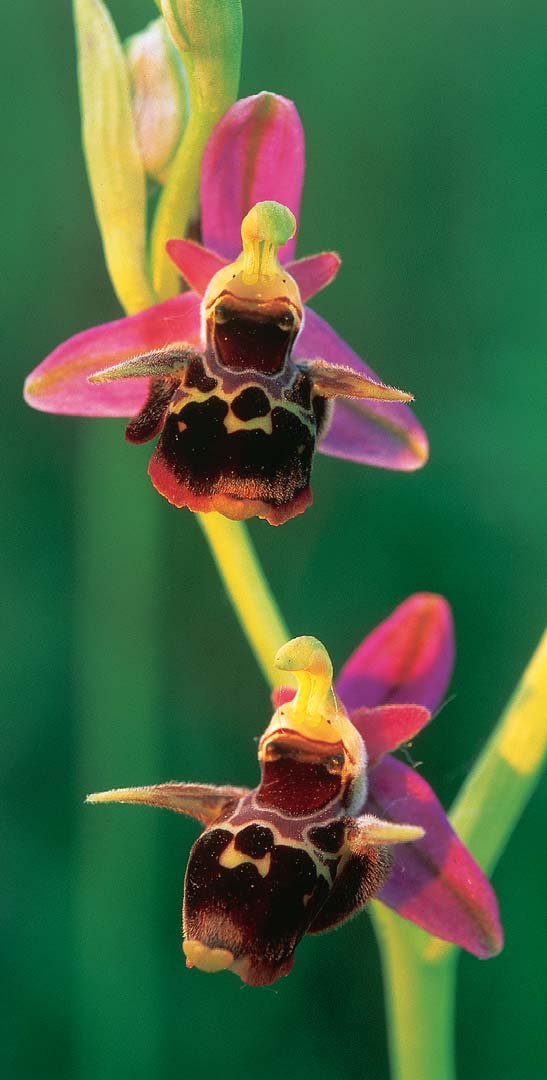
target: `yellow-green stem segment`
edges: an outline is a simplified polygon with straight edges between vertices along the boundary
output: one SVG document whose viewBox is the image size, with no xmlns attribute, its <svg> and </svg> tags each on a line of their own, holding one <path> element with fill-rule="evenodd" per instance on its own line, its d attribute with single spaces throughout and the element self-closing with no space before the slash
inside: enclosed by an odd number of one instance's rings
<svg viewBox="0 0 547 1080">
<path fill-rule="evenodd" d="M 464 783 L 450 813 L 453 826 L 485 871 L 491 873 L 499 858 L 521 813 L 541 774 L 547 750 L 547 630 L 539 643 L 514 693 L 477 762 Z"/>
<path fill-rule="evenodd" d="M 191 115 L 181 141 L 170 165 L 167 179 L 159 199 L 151 231 L 150 246 L 151 271 L 155 292 L 161 301 L 176 295 L 180 290 L 180 275 L 166 253 L 167 240 L 185 235 L 194 208 L 199 181 L 202 155 L 211 132 L 219 117 L 215 114 L 204 114 L 194 111 Z"/>
<path fill-rule="evenodd" d="M 198 514 L 198 519 L 207 540 L 217 567 L 244 632 L 266 679 L 273 688 L 292 682 L 292 677 L 276 668 L 273 661 L 278 650 L 291 636 L 283 620 L 252 545 L 244 523 L 229 520 L 217 513 Z"/>
<path fill-rule="evenodd" d="M 371 905 L 371 915 L 379 943 L 383 974 L 389 1051 L 392 1080 L 455 1080 L 454 1031 L 457 959 L 459 951 L 452 949 L 443 956 L 429 960 L 423 959 L 428 943 L 434 939 L 375 900 Z"/>
</svg>

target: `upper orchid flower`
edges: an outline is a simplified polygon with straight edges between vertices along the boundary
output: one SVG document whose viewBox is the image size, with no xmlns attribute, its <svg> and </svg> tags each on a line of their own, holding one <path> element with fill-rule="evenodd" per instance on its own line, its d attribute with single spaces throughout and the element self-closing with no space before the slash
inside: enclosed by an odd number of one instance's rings
<svg viewBox="0 0 547 1080">
<path fill-rule="evenodd" d="M 332 686 L 332 666 L 323 645 L 312 637 L 297 638 L 281 648 L 276 658 L 277 667 L 295 674 L 299 689 L 276 692 L 276 711 L 259 744 L 261 779 L 257 789 L 171 783 L 148 787 L 121 789 L 89 796 L 90 802 L 131 802 L 164 807 L 196 817 L 206 828 L 192 848 L 186 873 L 183 920 L 187 966 L 213 972 L 229 968 L 251 985 L 267 985 L 291 970 L 295 947 L 304 934 L 324 931 L 344 922 L 375 896 L 423 928 L 484 958 L 500 950 L 502 937 L 495 896 L 485 876 L 455 834 L 429 785 L 412 769 L 388 753 L 418 733 L 442 698 L 451 672 L 453 647 L 450 611 L 441 597 L 419 594 L 408 599 L 363 642 L 344 667 L 334 690 Z"/>
<path fill-rule="evenodd" d="M 384 467 L 407 470 L 421 466 L 427 458 L 426 436 L 408 408 L 400 404 L 411 396 L 383 385 L 320 317 L 302 303 L 329 282 L 338 270 L 339 258 L 328 252 L 291 263 L 303 176 L 303 133 L 293 103 L 267 93 L 237 102 L 217 125 L 203 159 L 201 194 L 201 229 L 206 248 L 189 240 L 170 240 L 167 249 L 192 290 L 136 315 L 78 334 L 53 352 L 29 377 L 24 391 L 28 402 L 41 410 L 82 415 L 134 416 L 125 433 L 130 441 L 145 441 L 162 432 L 149 469 L 154 486 L 174 504 L 201 511 L 216 510 L 236 520 L 258 515 L 277 525 L 303 510 L 311 500 L 309 480 L 315 443 L 326 453 Z M 327 403 L 339 397 L 329 427 Z"/>
</svg>

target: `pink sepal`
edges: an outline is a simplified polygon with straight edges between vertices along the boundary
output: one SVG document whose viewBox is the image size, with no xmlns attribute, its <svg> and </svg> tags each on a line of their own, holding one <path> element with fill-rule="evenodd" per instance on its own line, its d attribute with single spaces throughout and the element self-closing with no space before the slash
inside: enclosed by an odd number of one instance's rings
<svg viewBox="0 0 547 1080">
<path fill-rule="evenodd" d="M 402 471 L 411 471 L 421 467 L 428 458 L 428 445 L 425 433 L 408 405 L 348 399 L 336 401 L 331 426 L 317 447 L 321 452 L 365 464 Z M 294 354 L 296 358 L 323 359 L 330 363 L 349 367 L 378 381 L 382 381 L 353 351 L 336 333 L 331 326 L 310 309 L 306 309 L 305 325 L 296 343 Z"/>
<path fill-rule="evenodd" d="M 186 293 L 132 316 L 101 325 L 75 335 L 54 350 L 28 377 L 25 383 L 24 396 L 29 404 L 42 411 L 83 416 L 122 417 L 135 415 L 142 407 L 147 397 L 148 378 L 127 379 L 95 384 L 86 382 L 89 375 L 132 356 L 179 342 L 185 342 L 195 347 L 200 345 L 199 297 L 192 293 Z"/>
<path fill-rule="evenodd" d="M 196 242 L 184 239 L 172 239 L 167 242 L 166 249 L 170 257 L 180 271 L 184 279 L 193 291 L 202 297 L 215 273 L 227 265 L 227 260 Z"/>
<path fill-rule="evenodd" d="M 349 712 L 364 705 L 370 708 L 378 705 L 416 703 L 434 712 L 443 700 L 452 672 L 454 660 L 454 641 L 452 617 L 449 605 L 443 597 L 428 593 L 418 593 L 411 596 L 395 609 L 391 615 L 366 637 L 343 667 L 337 682 L 337 691 Z"/>
<path fill-rule="evenodd" d="M 396 822 L 422 826 L 426 832 L 422 840 L 393 847 L 394 864 L 390 875 L 378 898 L 405 918 L 409 919 L 433 935 L 460 946 L 480 958 L 487 958 L 499 952 L 503 945 L 503 934 L 495 894 L 485 875 L 454 832 L 441 805 L 430 787 L 420 774 L 388 754 L 370 773 L 368 800 L 364 811 Z"/>
<path fill-rule="evenodd" d="M 294 104 L 281 96 L 265 92 L 236 102 L 219 121 L 210 138 L 203 157 L 201 180 L 202 234 L 204 245 L 231 261 L 241 252 L 241 222 L 254 203 L 265 200 L 273 200 L 288 206 L 298 220 L 304 170 L 304 136 L 301 122 Z M 293 239 L 279 249 L 278 258 L 283 262 L 293 257 L 295 243 Z"/>
<path fill-rule="evenodd" d="M 286 269 L 296 281 L 299 287 L 302 301 L 306 301 L 325 287 L 334 279 L 341 265 L 340 257 L 335 252 L 322 252 L 322 253 L 303 258 L 286 264 Z"/>
</svg>

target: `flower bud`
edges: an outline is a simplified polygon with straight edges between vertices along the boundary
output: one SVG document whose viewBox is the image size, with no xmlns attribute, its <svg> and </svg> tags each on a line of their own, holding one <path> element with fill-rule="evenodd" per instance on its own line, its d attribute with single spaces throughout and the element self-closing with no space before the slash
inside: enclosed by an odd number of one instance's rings
<svg viewBox="0 0 547 1080">
<path fill-rule="evenodd" d="M 167 30 L 164 20 L 160 18 L 152 22 L 141 32 L 131 37 L 126 44 L 127 60 L 132 88 L 132 106 L 137 140 L 145 173 L 163 184 L 170 163 L 186 126 L 188 111 L 186 81 L 183 65 Z"/>
</svg>

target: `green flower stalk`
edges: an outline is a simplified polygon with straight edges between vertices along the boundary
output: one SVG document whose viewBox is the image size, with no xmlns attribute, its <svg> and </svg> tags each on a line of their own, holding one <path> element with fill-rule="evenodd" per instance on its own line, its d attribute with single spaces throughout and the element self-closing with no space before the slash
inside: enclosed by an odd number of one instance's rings
<svg viewBox="0 0 547 1080">
<path fill-rule="evenodd" d="M 210 134 L 217 122 L 237 97 L 240 71 L 242 36 L 241 0 L 161 0 L 160 7 L 176 47 L 184 63 L 188 85 L 189 101 L 189 122 L 170 169 L 168 178 L 159 201 L 152 229 L 151 246 L 151 266 L 155 291 L 159 299 L 167 299 L 179 292 L 179 274 L 166 255 L 165 246 L 169 239 L 184 235 L 193 210 L 199 179 L 202 154 Z"/>
</svg>

